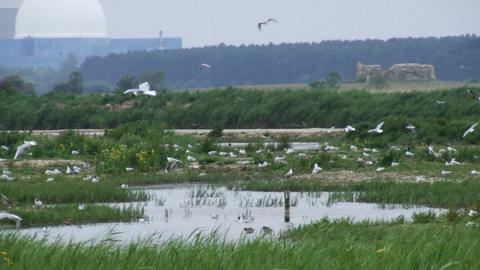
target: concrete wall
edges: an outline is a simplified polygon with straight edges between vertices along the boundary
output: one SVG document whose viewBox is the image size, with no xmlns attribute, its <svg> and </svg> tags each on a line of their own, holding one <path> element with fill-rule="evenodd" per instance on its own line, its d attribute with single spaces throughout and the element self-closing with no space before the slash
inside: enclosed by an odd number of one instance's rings
<svg viewBox="0 0 480 270">
<path fill-rule="evenodd" d="M 146 50 L 148 51 L 153 50 L 157 50 L 162 48 L 165 49 L 182 49 L 182 38 L 163 38 L 163 45 L 159 38 L 150 38 L 148 39 L 111 39 L 112 47 L 112 52 L 117 53 L 125 53 L 131 51 L 139 51 Z"/>
<path fill-rule="evenodd" d="M 18 10 L 17 8 L 0 8 L 0 39 L 10 39 L 14 37 L 15 33 L 15 29 L 16 17 Z"/>
<path fill-rule="evenodd" d="M 0 66 L 43 66 L 56 65 L 62 62 L 68 54 L 73 53 L 79 61 L 83 61 L 87 56 L 104 56 L 110 53 L 125 53 L 130 51 L 157 50 L 162 47 L 159 38 L 139 39 L 120 39 L 88 38 L 26 38 L 24 39 L 0 39 Z M 182 38 L 163 38 L 163 49 L 182 49 Z"/>
<path fill-rule="evenodd" d="M 15 56 L 20 56 L 23 54 L 22 49 L 22 41 L 20 40 L 6 39 L 0 39 L 0 57 L 5 56 L 5 57 L 10 56 L 10 57 Z M 0 64 L 1 66 L 1 61 Z"/>
</svg>

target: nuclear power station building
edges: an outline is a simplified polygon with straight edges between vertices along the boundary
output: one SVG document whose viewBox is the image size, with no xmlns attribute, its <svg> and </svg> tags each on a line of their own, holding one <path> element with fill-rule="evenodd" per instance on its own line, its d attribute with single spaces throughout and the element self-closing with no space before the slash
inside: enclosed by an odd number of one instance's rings
<svg viewBox="0 0 480 270">
<path fill-rule="evenodd" d="M 182 39 L 175 37 L 164 37 L 160 30 L 156 38 L 110 38 L 107 31 L 107 25 L 104 11 L 98 0 L 0 0 L 0 66 L 55 66 L 60 64 L 68 54 L 73 54 L 81 61 L 89 56 L 102 56 L 111 53 L 123 53 L 131 51 L 173 49 L 182 49 Z M 63 12 L 51 12 L 53 7 Z"/>
</svg>

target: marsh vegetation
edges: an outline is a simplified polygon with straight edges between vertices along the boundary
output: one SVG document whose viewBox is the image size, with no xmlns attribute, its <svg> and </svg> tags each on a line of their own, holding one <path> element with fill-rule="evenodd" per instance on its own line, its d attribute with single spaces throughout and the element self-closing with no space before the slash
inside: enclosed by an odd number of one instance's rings
<svg viewBox="0 0 480 270">
<path fill-rule="evenodd" d="M 0 249 L 0 265 L 16 269 L 45 267 L 79 269 L 95 267 L 105 269 L 155 268 L 160 264 L 172 269 L 198 268 L 211 269 L 301 268 L 306 269 L 437 268 L 466 269 L 479 267 L 474 250 L 478 250 L 478 234 L 480 202 L 479 132 L 475 131 L 463 139 L 462 133 L 477 120 L 478 101 L 469 96 L 466 88 L 425 92 L 372 94 L 364 91 L 301 90 L 246 91 L 238 89 L 224 89 L 194 93 L 162 93 L 154 99 L 134 99 L 134 109 L 108 110 L 102 107 L 106 104 L 120 105 L 131 101 L 119 94 L 97 95 L 81 95 L 54 93 L 38 96 L 26 93 L 1 94 L 0 107 L 9 113 L 0 116 L 4 128 L 111 127 L 104 136 L 83 136 L 71 131 L 49 138 L 28 133 L 0 132 L 0 166 L 6 180 L 0 181 L 0 192 L 9 199 L 0 209 L 22 216 L 22 232 L 39 232 L 44 225 L 52 237 L 63 230 L 80 235 L 94 227 L 107 230 L 110 224 L 116 224 L 119 231 L 103 234 L 104 241 L 85 242 L 51 241 L 44 243 L 30 234 L 15 234 L 13 221 L 1 220 Z M 288 127 L 297 124 L 297 119 L 304 119 L 305 126 L 355 126 L 357 131 L 344 134 L 303 137 L 276 137 L 265 133 L 263 138 L 223 137 L 222 127 Z M 220 123 L 215 133 L 208 136 L 179 136 L 165 130 L 174 124 L 183 127 L 212 127 L 211 123 Z M 292 227 L 286 226 L 282 219 L 285 203 L 282 191 L 291 191 Z M 156 226 L 191 232 L 166 241 L 154 232 Z M 228 224 L 237 238 L 227 238 L 219 230 L 215 236 L 197 228 Z M 38 142 L 17 161 L 12 160 L 17 146 L 27 139 Z M 149 233 L 136 241 L 123 241 L 119 233 L 122 229 Z M 382 135 L 367 132 L 382 121 L 386 122 Z M 315 143 L 316 147 L 306 149 L 294 148 L 300 140 Z M 178 159 L 181 165 L 167 171 L 167 157 Z M 369 210 L 395 214 L 381 221 Z M 255 232 L 239 240 L 249 225 Z M 274 230 L 264 236 L 262 225 Z M 52 176 L 45 173 L 57 169 L 62 173 Z M 75 173 L 66 174 L 73 165 L 79 168 Z M 34 200 L 41 200 L 44 207 L 35 207 Z M 410 124 L 416 127 L 415 133 L 405 127 Z M 186 185 L 186 189 L 177 194 L 175 190 Z M 322 169 L 312 174 L 315 164 Z M 277 223 L 267 224 L 274 215 Z M 28 106 L 25 116 L 19 109 Z M 412 208 L 425 210 L 414 214 Z M 252 105 L 244 112 L 244 103 Z M 242 146 L 228 143 L 242 141 Z"/>
</svg>

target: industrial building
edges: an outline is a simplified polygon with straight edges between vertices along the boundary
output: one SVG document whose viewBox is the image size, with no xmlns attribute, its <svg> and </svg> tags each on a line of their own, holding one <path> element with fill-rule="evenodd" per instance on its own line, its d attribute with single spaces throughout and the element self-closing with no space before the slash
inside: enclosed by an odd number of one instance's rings
<svg viewBox="0 0 480 270">
<path fill-rule="evenodd" d="M 124 53 L 132 51 L 167 49 L 182 49 L 182 39 L 175 37 L 164 37 L 161 30 L 156 38 L 137 38 L 133 39 L 123 38 L 110 38 L 107 31 L 108 27 L 103 9 L 98 0 L 1 0 L 0 5 L 0 66 L 55 66 L 60 64 L 68 54 L 74 54 L 79 61 L 91 56 L 102 56 L 112 53 Z M 56 5 L 60 10 L 67 11 L 53 16 L 51 10 L 47 10 Z"/>
</svg>

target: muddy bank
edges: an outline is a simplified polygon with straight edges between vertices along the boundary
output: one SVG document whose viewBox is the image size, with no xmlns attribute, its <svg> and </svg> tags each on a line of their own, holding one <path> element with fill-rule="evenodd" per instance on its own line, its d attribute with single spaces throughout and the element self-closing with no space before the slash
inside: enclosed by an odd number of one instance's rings
<svg viewBox="0 0 480 270">
<path fill-rule="evenodd" d="M 0 168 L 9 168 L 13 167 L 18 168 L 27 168 L 42 169 L 56 167 L 74 166 L 85 167 L 90 167 L 90 163 L 80 160 L 69 160 L 55 159 L 53 160 L 33 160 L 11 161 L 0 162 Z"/>
<path fill-rule="evenodd" d="M 224 129 L 223 132 L 224 136 L 231 137 L 262 138 L 266 136 L 276 136 L 287 135 L 293 137 L 328 135 L 340 134 L 345 131 L 340 128 L 308 128 L 304 129 Z M 33 135 L 50 137 L 54 137 L 58 136 L 62 133 L 68 131 L 67 129 L 61 129 L 59 130 L 28 130 L 6 131 L 7 132 L 12 132 L 31 133 Z M 178 135 L 206 136 L 212 129 L 175 129 L 171 131 Z M 103 136 L 105 133 L 105 129 L 73 129 L 71 130 L 82 135 L 91 136 Z"/>
</svg>

